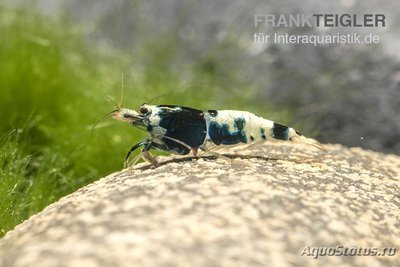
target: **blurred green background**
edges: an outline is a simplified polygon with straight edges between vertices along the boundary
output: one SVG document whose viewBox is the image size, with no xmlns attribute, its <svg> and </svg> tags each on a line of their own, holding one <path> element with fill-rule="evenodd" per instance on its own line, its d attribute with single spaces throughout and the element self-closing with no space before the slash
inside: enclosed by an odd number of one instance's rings
<svg viewBox="0 0 400 267">
<path fill-rule="evenodd" d="M 368 47 L 338 46 L 309 47 L 305 46 L 276 46 L 255 47 L 251 44 L 253 31 L 253 14 L 278 12 L 291 13 L 279 3 L 243 5 L 239 1 L 212 3 L 169 1 L 161 3 L 157 1 L 67 1 L 57 7 L 42 8 L 60 1 L 37 1 L 22 5 L 0 3 L 0 144 L 0 236 L 28 217 L 65 195 L 97 179 L 122 168 L 125 154 L 132 145 L 146 137 L 145 133 L 126 124 L 108 120 L 103 127 L 93 130 L 92 126 L 115 107 L 105 96 L 119 102 L 121 87 L 121 74 L 124 73 L 124 107 L 136 109 L 140 104 L 158 96 L 157 103 L 183 105 L 202 109 L 239 109 L 251 111 L 273 120 L 293 126 L 309 136 L 316 137 L 325 142 L 337 142 L 352 146 L 360 146 L 386 152 L 399 153 L 400 122 L 399 59 L 388 53 L 390 49 L 381 45 Z M 312 0 L 300 5 L 293 0 L 290 6 L 300 13 L 304 10 L 315 8 Z M 352 8 L 359 10 L 361 5 L 354 2 Z M 308 29 L 295 29 L 299 31 L 313 31 Z M 348 4 L 338 7 L 349 9 Z"/>
</svg>

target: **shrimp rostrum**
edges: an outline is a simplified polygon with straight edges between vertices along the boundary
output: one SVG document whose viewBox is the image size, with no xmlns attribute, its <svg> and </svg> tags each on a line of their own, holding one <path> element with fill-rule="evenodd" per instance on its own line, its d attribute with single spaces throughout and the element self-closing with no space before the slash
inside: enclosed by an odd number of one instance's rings
<svg viewBox="0 0 400 267">
<path fill-rule="evenodd" d="M 148 150 L 154 149 L 181 155 L 186 155 L 191 152 L 196 156 L 199 149 L 203 151 L 209 151 L 209 145 L 215 146 L 243 144 L 254 144 L 269 141 L 287 141 L 312 145 L 320 149 L 324 149 L 316 140 L 305 137 L 294 129 L 263 118 L 247 111 L 225 110 L 200 110 L 187 107 L 171 105 L 152 105 L 144 104 L 140 106 L 139 112 L 124 108 L 119 108 L 113 112 L 113 118 L 130 123 L 132 126 L 144 128 L 150 134 L 149 138 L 134 145 L 129 151 L 125 159 L 125 164 L 127 164 L 131 153 L 142 146 L 141 152 L 134 162 L 136 162 L 140 157 L 154 165 L 158 163 Z"/>
</svg>

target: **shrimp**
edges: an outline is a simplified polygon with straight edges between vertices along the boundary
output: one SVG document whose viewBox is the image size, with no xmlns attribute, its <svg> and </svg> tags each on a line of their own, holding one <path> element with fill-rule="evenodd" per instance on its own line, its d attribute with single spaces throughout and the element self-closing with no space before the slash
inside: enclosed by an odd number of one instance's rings
<svg viewBox="0 0 400 267">
<path fill-rule="evenodd" d="M 142 104 L 138 112 L 134 110 L 123 108 L 119 108 L 113 112 L 112 118 L 122 121 L 127 122 L 135 127 L 141 127 L 149 133 L 150 137 L 134 145 L 128 152 L 125 159 L 125 167 L 127 164 L 131 153 L 142 146 L 140 155 L 143 159 L 157 166 L 157 161 L 148 151 L 153 149 L 181 155 L 186 155 L 191 152 L 196 156 L 199 149 L 203 151 L 208 151 L 210 144 L 217 146 L 243 144 L 256 144 L 261 142 L 276 141 L 286 141 L 296 143 L 302 143 L 310 145 L 322 150 L 325 150 L 319 142 L 313 139 L 305 137 L 301 133 L 294 129 L 261 117 L 248 111 L 226 110 L 200 110 L 183 106 L 169 105 L 156 105 Z"/>
</svg>

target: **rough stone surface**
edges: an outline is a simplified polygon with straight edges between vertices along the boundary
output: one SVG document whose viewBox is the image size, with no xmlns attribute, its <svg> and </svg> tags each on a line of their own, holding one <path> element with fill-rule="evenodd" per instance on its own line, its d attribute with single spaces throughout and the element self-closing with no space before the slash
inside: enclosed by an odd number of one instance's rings
<svg viewBox="0 0 400 267">
<path fill-rule="evenodd" d="M 400 157 L 336 145 L 327 145 L 328 153 L 307 146 L 278 144 L 254 147 L 240 152 L 241 157 L 231 159 L 168 157 L 159 159 L 164 162 L 157 169 L 141 163 L 132 169 L 112 174 L 65 197 L 23 223 L 0 240 L 0 266 L 230 266 L 400 266 L 400 251 L 394 256 L 322 256 L 316 259 L 310 256 L 301 256 L 304 248 L 321 246 L 376 247 L 380 249 L 393 246 L 400 250 L 400 198 L 399 193 Z"/>
</svg>

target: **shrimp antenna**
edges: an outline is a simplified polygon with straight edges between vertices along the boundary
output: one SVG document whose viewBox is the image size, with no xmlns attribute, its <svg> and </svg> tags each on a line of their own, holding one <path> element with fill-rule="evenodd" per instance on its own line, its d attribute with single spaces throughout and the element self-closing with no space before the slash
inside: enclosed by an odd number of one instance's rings
<svg viewBox="0 0 400 267">
<path fill-rule="evenodd" d="M 114 110 L 108 113 L 96 123 L 93 126 L 92 124 L 91 130 L 93 130 L 99 128 L 99 125 L 105 121 L 107 119 L 111 117 L 114 113 L 118 111 L 119 110 Z"/>
<path fill-rule="evenodd" d="M 121 93 L 120 106 L 122 109 L 123 105 L 124 89 L 124 74 L 122 71 L 121 76 Z"/>
<path fill-rule="evenodd" d="M 120 110 L 122 106 L 121 107 L 113 100 L 109 97 L 103 92 L 102 91 L 103 96 L 107 99 L 112 103 L 113 103 L 117 110 Z"/>
<path fill-rule="evenodd" d="M 150 104 L 154 101 L 167 95 L 173 93 L 171 91 L 166 93 L 165 93 L 157 96 L 149 100 L 147 103 Z"/>
</svg>

